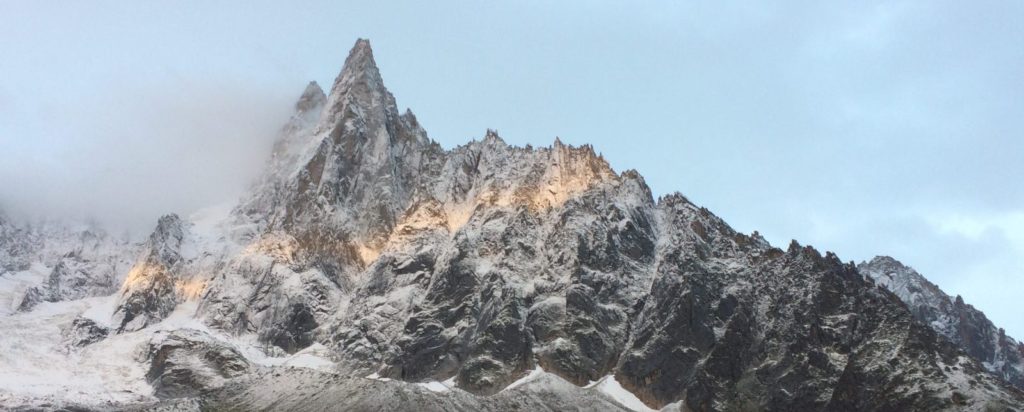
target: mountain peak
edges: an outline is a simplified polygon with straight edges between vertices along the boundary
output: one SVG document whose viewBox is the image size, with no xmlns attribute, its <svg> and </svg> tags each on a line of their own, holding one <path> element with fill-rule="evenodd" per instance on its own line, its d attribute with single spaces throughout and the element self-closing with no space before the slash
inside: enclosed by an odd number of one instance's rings
<svg viewBox="0 0 1024 412">
<path fill-rule="evenodd" d="M 70 239 L 63 228 L 19 229 L 12 237 L 0 233 L 0 270 L 28 271 L 0 285 L 0 333 L 7 356 L 0 356 L 0 369 L 39 380 L 46 373 L 100 378 L 143 369 L 102 386 L 49 385 L 46 393 L 0 379 L 5 407 L 11 393 L 56 410 L 75 400 L 101 399 L 102 406 L 81 405 L 81 409 L 177 408 L 196 404 L 210 410 L 340 409 L 537 410 L 607 410 L 659 408 L 689 410 L 1005 410 L 1024 403 L 1024 396 L 981 368 L 1024 382 L 1024 351 L 968 305 L 960 305 L 911 275 L 905 283 L 885 270 L 872 271 L 916 298 L 905 305 L 856 275 L 834 255 L 793 242 L 787 254 L 732 229 L 725 221 L 677 193 L 655 202 L 638 172 L 616 173 L 589 145 L 573 146 L 561 141 L 537 149 L 509 146 L 491 129 L 484 139 L 447 150 L 429 139 L 411 111 L 401 114 L 380 79 L 368 41 L 359 40 L 327 96 L 313 83 L 302 94 L 318 104 L 289 118 L 261 181 L 229 215 L 164 216 L 146 243 L 130 247 Z M 7 316 L 12 290 L 42 280 L 20 303 L 117 293 L 110 299 L 83 301 Z M 86 275 L 95 262 L 108 262 L 106 274 Z M 925 333 L 924 325 L 944 325 L 940 333 Z M 949 337 L 971 351 L 961 357 Z M 112 404 L 115 390 L 131 405 Z M 132 389 L 150 387 L 153 399 Z M 136 357 L 124 343 L 142 347 Z M 259 366 L 269 356 L 283 361 Z"/>
<path fill-rule="evenodd" d="M 357 38 L 356 43 L 355 43 L 351 52 L 360 51 L 364 51 L 368 52 L 372 54 L 372 50 L 369 39 Z"/>
<path fill-rule="evenodd" d="M 368 39 L 358 39 L 351 50 L 345 64 L 345 67 L 371 68 L 375 70 L 376 66 L 373 56 L 372 48 Z"/>
<path fill-rule="evenodd" d="M 961 295 L 950 296 L 914 269 L 889 256 L 877 256 L 858 265 L 858 271 L 898 297 L 910 308 L 912 313 L 921 323 L 929 326 L 946 339 L 957 345 L 972 357 L 980 361 L 985 368 L 1019 388 L 1024 387 L 1024 353 L 1017 352 L 1018 342 L 1001 334 L 985 314 L 965 302 Z"/>
<path fill-rule="evenodd" d="M 372 49 L 368 40 L 360 38 L 354 45 L 345 61 L 343 68 L 335 80 L 326 103 L 327 110 L 321 120 L 321 125 L 333 129 L 339 126 L 339 120 L 345 116 L 346 111 L 371 123 L 383 121 L 388 118 L 393 118 L 398 116 L 394 98 L 384 86 L 383 81 L 374 59 Z"/>
<path fill-rule="evenodd" d="M 373 55 L 372 49 L 368 40 L 364 39 L 359 39 L 350 51 L 348 56 L 332 90 L 332 96 L 339 88 L 339 86 L 351 87 L 353 83 L 364 82 L 373 88 L 383 88 L 383 83 Z"/>
<path fill-rule="evenodd" d="M 313 108 L 322 103 L 326 100 L 326 95 L 322 89 L 316 81 L 310 81 L 299 98 L 295 105 L 296 111 L 305 112 Z"/>
<path fill-rule="evenodd" d="M 904 268 L 908 267 L 901 262 L 892 257 L 884 255 L 879 255 L 874 257 L 868 262 L 862 262 L 862 264 L 873 265 L 885 265 L 892 266 L 896 268 Z"/>
</svg>

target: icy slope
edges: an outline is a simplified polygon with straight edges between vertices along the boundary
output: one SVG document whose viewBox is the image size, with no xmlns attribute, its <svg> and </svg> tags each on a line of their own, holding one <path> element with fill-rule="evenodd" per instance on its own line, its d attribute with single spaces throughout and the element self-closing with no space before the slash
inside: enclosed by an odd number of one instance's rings
<svg viewBox="0 0 1024 412">
<path fill-rule="evenodd" d="M 151 389 L 144 379 L 145 370 L 137 360 L 136 350 L 144 337 L 132 335 L 111 337 L 84 348 L 76 348 L 67 344 L 65 332 L 79 315 L 94 308 L 109 309 L 112 297 L 98 297 L 83 300 L 41 304 L 31 312 L 12 314 L 0 317 L 0 347 L 4 348 L 0 353 L 0 406 L 13 407 L 22 404 L 38 404 L 42 399 L 51 402 L 78 402 L 91 404 L 137 402 L 148 399 Z"/>
</svg>

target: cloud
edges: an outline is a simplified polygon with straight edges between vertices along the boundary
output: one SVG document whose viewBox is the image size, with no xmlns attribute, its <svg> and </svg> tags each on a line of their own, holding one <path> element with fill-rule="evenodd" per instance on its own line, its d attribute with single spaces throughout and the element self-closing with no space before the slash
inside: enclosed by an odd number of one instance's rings
<svg viewBox="0 0 1024 412">
<path fill-rule="evenodd" d="M 228 82 L 174 80 L 161 84 L 125 84 L 110 88 L 108 94 L 85 99 L 44 102 L 33 123 L 47 126 L 3 135 L 3 147 L 11 149 L 0 166 L 0 180 L 5 182 L 0 202 L 13 213 L 35 218 L 52 217 L 95 220 L 135 231 L 149 229 L 160 215 L 173 212 L 186 214 L 202 207 L 235 199 L 261 170 L 277 131 L 287 118 L 290 104 L 283 96 Z"/>
</svg>

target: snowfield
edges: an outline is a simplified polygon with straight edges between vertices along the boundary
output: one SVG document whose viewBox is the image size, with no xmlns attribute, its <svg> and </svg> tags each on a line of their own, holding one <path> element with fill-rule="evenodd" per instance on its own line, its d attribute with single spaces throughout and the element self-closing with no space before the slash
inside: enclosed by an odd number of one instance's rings
<svg viewBox="0 0 1024 412">
<path fill-rule="evenodd" d="M 157 324 L 138 331 L 114 335 L 83 348 L 70 347 L 65 340 L 64 331 L 79 316 L 91 319 L 102 325 L 110 326 L 110 315 L 115 307 L 117 295 L 63 302 L 44 302 L 30 312 L 8 313 L 0 316 L 0 381 L 0 405 L 7 407 L 29 406 L 42 404 L 129 405 L 158 401 L 146 379 L 145 346 L 156 333 L 187 328 L 202 330 L 235 345 L 250 361 L 269 367 L 289 367 L 331 370 L 336 365 L 327 358 L 323 345 L 315 345 L 293 355 L 279 357 L 267 356 L 253 337 L 230 337 L 210 329 L 195 317 L 197 302 L 182 303 L 168 318 Z M 32 273 L 19 273 L 18 276 L 0 278 L 0 300 L 18 300 L 16 296 Z"/>
<path fill-rule="evenodd" d="M 152 390 L 145 380 L 145 369 L 138 359 L 140 346 L 149 339 L 146 332 L 114 336 L 79 350 L 69 348 L 63 341 L 62 330 L 70 326 L 73 319 L 81 314 L 111 307 L 112 296 L 54 303 L 42 303 L 32 312 L 12 314 L 0 317 L 0 345 L 3 349 L 0 353 L 0 404 L 10 406 L 38 404 L 40 400 L 49 400 L 55 403 L 68 402 L 93 404 L 105 402 L 132 403 L 150 400 Z"/>
</svg>

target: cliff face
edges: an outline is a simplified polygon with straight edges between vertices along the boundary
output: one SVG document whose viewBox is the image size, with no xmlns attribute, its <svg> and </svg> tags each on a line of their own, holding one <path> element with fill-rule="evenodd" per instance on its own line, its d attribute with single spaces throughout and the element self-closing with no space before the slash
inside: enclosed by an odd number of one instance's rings
<svg viewBox="0 0 1024 412">
<path fill-rule="evenodd" d="M 738 233 L 717 217 L 678 194 L 655 200 L 637 172 L 615 173 L 591 147 L 571 147 L 557 141 L 549 148 L 511 148 L 492 130 L 483 139 L 447 151 L 430 141 L 409 111 L 401 115 L 381 82 L 368 44 L 358 41 L 317 117 L 302 118 L 301 137 L 285 136 L 305 148 L 284 150 L 298 155 L 270 173 L 236 212 L 237 221 L 254 222 L 252 254 L 234 258 L 226 275 L 212 281 L 201 302 L 207 319 L 224 328 L 252 332 L 289 353 L 318 342 L 330 347 L 345 370 L 411 382 L 453 380 L 457 388 L 480 395 L 495 394 L 536 367 L 581 386 L 610 375 L 652 408 L 671 404 L 697 410 L 744 408 L 823 410 L 895 409 L 938 409 L 1020 402 L 1019 394 L 983 372 L 982 367 L 924 326 L 895 297 L 866 281 L 853 265 L 794 243 L 786 250 L 774 248 L 758 236 Z M 974 386 L 960 379 L 971 375 Z"/>
<path fill-rule="evenodd" d="M 174 309 L 182 297 L 179 291 L 181 279 L 178 275 L 185 263 L 182 248 L 187 233 L 181 218 L 176 215 L 169 215 L 161 217 L 156 228 L 143 247 L 143 252 L 135 264 L 128 273 L 121 288 L 113 318 L 118 332 L 138 330 L 166 318 Z"/>
<path fill-rule="evenodd" d="M 430 139 L 409 110 L 401 114 L 379 75 L 368 41 L 359 40 L 327 95 L 313 82 L 303 92 L 260 181 L 224 218 L 201 222 L 170 216 L 162 218 L 122 285 L 113 313 L 114 340 L 158 330 L 174 312 L 192 308 L 204 331 L 150 340 L 151 377 L 160 397 L 199 396 L 208 407 L 247 410 L 383 407 L 426 410 L 467 409 L 500 410 L 504 407 L 702 410 L 978 410 L 1022 404 L 1024 397 L 917 319 L 896 296 L 865 279 L 854 265 L 795 242 L 786 249 L 775 248 L 757 234 L 740 234 L 710 212 L 676 193 L 656 200 L 636 171 L 616 172 L 589 146 L 512 147 L 491 130 L 482 139 L 446 151 Z M 290 359 L 316 352 L 333 362 L 331 372 L 292 371 L 245 360 L 252 352 L 234 349 L 225 341 L 258 341 L 263 355 Z"/>
<path fill-rule="evenodd" d="M 76 224 L 54 221 L 44 221 L 29 223 L 17 222 L 4 217 L 0 211 L 0 278 L 30 278 L 31 281 L 9 285 L 10 290 L 0 301 L 0 313 L 27 311 L 44 302 L 56 302 L 110 294 L 119 287 L 124 273 L 131 264 L 138 250 L 138 245 L 126 239 L 114 236 L 94 225 Z"/>
<path fill-rule="evenodd" d="M 907 304 L 916 319 L 933 329 L 982 364 L 989 371 L 1019 388 L 1024 388 L 1024 345 L 1008 336 L 1002 328 L 998 328 L 980 311 L 965 303 L 959 295 L 954 298 L 948 295 L 913 269 L 890 257 L 879 256 L 858 265 L 860 271 L 879 285 L 891 291 Z"/>
</svg>

